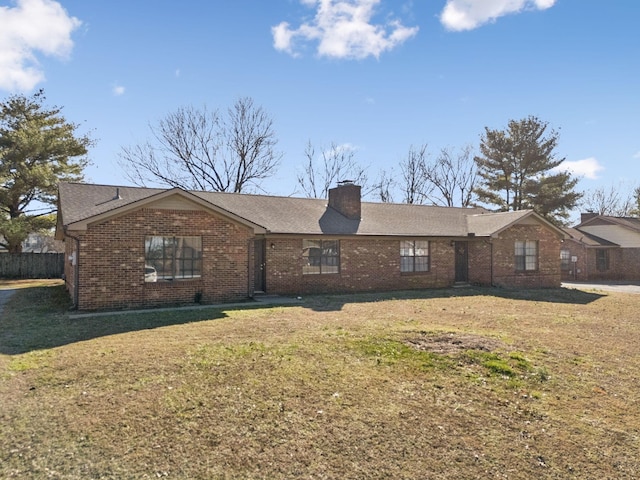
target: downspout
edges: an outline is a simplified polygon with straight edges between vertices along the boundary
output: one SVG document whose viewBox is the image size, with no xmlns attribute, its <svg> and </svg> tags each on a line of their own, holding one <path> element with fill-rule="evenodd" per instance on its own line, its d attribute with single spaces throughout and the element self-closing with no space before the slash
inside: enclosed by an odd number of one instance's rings
<svg viewBox="0 0 640 480">
<path fill-rule="evenodd" d="M 494 288 L 494 280 L 493 275 L 494 265 L 494 261 L 493 244 L 492 237 L 489 238 L 490 250 L 490 286 Z"/>
<path fill-rule="evenodd" d="M 255 236 L 248 239 L 248 246 L 247 253 L 248 257 L 247 270 L 247 292 L 249 298 L 254 298 L 254 289 L 251 288 L 252 282 L 252 271 L 255 278 L 255 262 L 252 257 L 252 252 L 255 248 Z"/>
<path fill-rule="evenodd" d="M 72 298 L 73 304 L 72 308 L 76 310 L 78 309 L 79 287 L 79 274 L 80 244 L 80 239 L 69 234 L 65 230 L 65 236 L 69 237 L 75 241 L 75 264 L 73 265 L 74 269 L 74 285 Z"/>
</svg>

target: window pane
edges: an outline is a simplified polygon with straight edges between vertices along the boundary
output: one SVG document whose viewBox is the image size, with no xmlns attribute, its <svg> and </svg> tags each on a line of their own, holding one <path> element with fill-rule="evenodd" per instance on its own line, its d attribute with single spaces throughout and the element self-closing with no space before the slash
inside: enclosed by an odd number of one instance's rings
<svg viewBox="0 0 640 480">
<path fill-rule="evenodd" d="M 401 252 L 400 255 L 403 256 L 413 256 L 414 254 L 414 242 L 412 241 L 402 241 L 400 247 Z"/>
<path fill-rule="evenodd" d="M 303 240 L 303 255 L 305 255 L 311 248 L 320 249 L 321 247 L 321 241 L 317 240 Z"/>
<path fill-rule="evenodd" d="M 303 256 L 305 260 L 303 267 L 303 274 L 320 274 L 321 252 L 321 241 L 311 240 L 303 240 Z"/>
<path fill-rule="evenodd" d="M 412 272 L 413 270 L 413 257 L 403 256 L 400 260 L 401 272 Z"/>
<path fill-rule="evenodd" d="M 320 274 L 320 267 L 318 264 L 317 266 L 313 265 L 304 265 L 303 268 L 303 274 Z"/>
<path fill-rule="evenodd" d="M 527 256 L 526 259 L 526 270 L 536 270 L 537 266 L 537 258 L 534 256 Z"/>
<path fill-rule="evenodd" d="M 339 273 L 339 268 L 336 264 L 335 266 L 323 266 L 320 272 L 324 274 Z"/>
<path fill-rule="evenodd" d="M 169 279 L 173 278 L 173 259 L 169 258 L 170 259 L 164 259 L 159 263 L 159 267 L 157 269 L 157 275 L 159 279 Z"/>
<path fill-rule="evenodd" d="M 145 238 L 145 281 L 150 282 L 158 279 L 191 278 L 201 276 L 202 256 L 201 237 L 171 237 L 151 236 Z"/>
<path fill-rule="evenodd" d="M 597 270 L 604 271 L 609 269 L 609 254 L 608 250 L 598 249 L 596 252 L 596 258 Z"/>
<path fill-rule="evenodd" d="M 515 241 L 515 257 L 514 255 L 515 269 L 518 271 L 533 271 L 537 270 L 538 264 L 538 253 L 537 255 L 538 246 L 537 241 L 526 240 L 528 241 Z"/>
<path fill-rule="evenodd" d="M 177 264 L 176 277 L 181 278 L 192 278 L 201 276 L 200 262 L 201 256 L 201 237 L 177 237 L 177 242 L 178 246 L 176 250 L 176 254 L 178 259 Z"/>
<path fill-rule="evenodd" d="M 415 241 L 416 255 L 428 255 L 429 241 L 425 240 L 417 240 L 419 241 Z M 424 253 L 418 253 L 418 249 L 424 251 Z"/>
<path fill-rule="evenodd" d="M 417 240 L 413 241 L 400 241 L 400 268 L 401 272 L 421 272 L 429 270 L 429 241 L 425 240 Z"/>
<path fill-rule="evenodd" d="M 421 272 L 428 271 L 429 269 L 429 258 L 427 257 L 416 257 L 415 260 L 415 271 L 419 271 Z"/>
<path fill-rule="evenodd" d="M 303 274 L 314 274 L 339 273 L 340 258 L 339 255 L 339 240 L 303 240 L 303 251 L 302 253 L 304 261 L 303 266 Z"/>
</svg>

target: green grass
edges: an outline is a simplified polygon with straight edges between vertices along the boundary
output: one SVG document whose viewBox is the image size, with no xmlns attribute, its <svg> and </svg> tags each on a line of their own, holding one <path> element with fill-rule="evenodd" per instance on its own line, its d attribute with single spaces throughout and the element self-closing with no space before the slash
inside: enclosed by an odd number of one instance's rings
<svg viewBox="0 0 640 480">
<path fill-rule="evenodd" d="M 640 408 L 638 400 L 640 326 L 637 321 L 637 296 L 558 290 L 519 292 L 478 289 L 309 297 L 302 306 L 265 308 L 182 310 L 81 318 L 70 317 L 68 298 L 60 285 L 45 282 L 19 289 L 6 306 L 0 325 L 0 478 L 160 478 L 231 479 L 488 478 L 640 478 L 637 454 L 640 449 Z"/>
</svg>

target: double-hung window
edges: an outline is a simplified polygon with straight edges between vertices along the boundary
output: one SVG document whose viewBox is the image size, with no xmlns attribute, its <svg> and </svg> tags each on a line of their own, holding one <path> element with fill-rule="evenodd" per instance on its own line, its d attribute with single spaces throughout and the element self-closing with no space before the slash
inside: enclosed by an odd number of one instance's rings
<svg viewBox="0 0 640 480">
<path fill-rule="evenodd" d="M 605 249 L 596 249 L 596 267 L 598 271 L 605 271 L 609 270 L 609 250 Z"/>
<path fill-rule="evenodd" d="M 145 241 L 145 282 L 154 282 L 158 280 L 172 280 L 196 278 L 200 277 L 202 273 L 202 241 L 200 236 L 146 236 Z"/>
<path fill-rule="evenodd" d="M 303 267 L 303 274 L 334 274 L 339 273 L 340 266 L 339 245 L 339 240 L 303 240 L 303 248 L 302 253 L 304 262 Z"/>
<path fill-rule="evenodd" d="M 569 271 L 571 267 L 570 261 L 571 259 L 571 253 L 569 250 L 563 249 L 560 252 L 561 270 L 564 271 Z"/>
<path fill-rule="evenodd" d="M 538 241 L 525 240 L 527 241 L 515 241 L 515 263 L 516 271 L 536 271 L 538 268 Z"/>
<path fill-rule="evenodd" d="M 429 271 L 430 264 L 429 259 L 429 241 L 425 240 L 409 240 L 400 242 L 400 266 L 401 272 L 425 272 Z"/>
</svg>

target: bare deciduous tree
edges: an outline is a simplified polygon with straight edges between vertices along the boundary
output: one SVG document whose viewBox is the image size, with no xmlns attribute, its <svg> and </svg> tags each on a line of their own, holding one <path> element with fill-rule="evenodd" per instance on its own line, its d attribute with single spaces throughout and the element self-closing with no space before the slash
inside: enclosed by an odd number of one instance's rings
<svg viewBox="0 0 640 480">
<path fill-rule="evenodd" d="M 327 198 L 329 189 L 340 181 L 349 180 L 362 187 L 362 190 L 366 192 L 368 188 L 368 181 L 365 169 L 361 167 L 354 157 L 355 152 L 352 148 L 332 142 L 328 149 L 322 148 L 320 152 L 320 159 L 317 158 L 315 149 L 310 140 L 305 149 L 306 161 L 302 171 L 297 173 L 297 180 L 305 195 L 310 198 Z"/>
<path fill-rule="evenodd" d="M 414 204 L 424 204 L 433 187 L 427 183 L 424 173 L 427 169 L 427 144 L 424 144 L 417 148 L 412 145 L 409 149 L 407 156 L 401 163 L 402 179 L 401 189 L 403 194 L 403 203 Z"/>
<path fill-rule="evenodd" d="M 631 215 L 635 216 L 640 217 L 640 186 L 634 189 L 635 204 L 634 207 L 630 213 Z"/>
<path fill-rule="evenodd" d="M 393 191 L 397 185 L 397 181 L 394 179 L 393 170 L 388 171 L 384 169 L 380 171 L 380 175 L 378 179 L 373 187 L 373 194 L 380 202 L 385 203 L 389 203 L 393 202 Z"/>
<path fill-rule="evenodd" d="M 473 191 L 475 187 L 477 176 L 476 165 L 471 154 L 473 149 L 467 145 L 456 154 L 451 148 L 443 148 L 437 158 L 432 162 L 426 164 L 423 172 L 426 182 L 431 186 L 427 190 L 427 198 L 433 205 L 468 207 L 472 205 L 475 195 Z"/>
<path fill-rule="evenodd" d="M 471 155 L 472 151 L 471 147 L 467 146 L 457 153 L 452 149 L 444 147 L 436 158 L 430 159 L 427 150 L 427 143 L 417 148 L 411 145 L 406 158 L 401 162 L 403 202 L 413 204 L 424 204 L 467 207 L 471 205 L 475 197 L 474 190 L 477 176 L 475 163 Z"/>
<path fill-rule="evenodd" d="M 144 186 L 155 184 L 192 190 L 243 192 L 253 186 L 258 186 L 260 181 L 274 174 L 282 155 L 274 149 L 277 143 L 272 118 L 249 97 L 237 99 L 224 118 L 216 111 L 210 111 L 206 108 L 183 107 L 168 115 L 155 126 L 150 125 L 152 140 L 141 144 L 121 148 L 120 163 L 129 179 L 136 185 Z"/>
<path fill-rule="evenodd" d="M 608 187 L 600 187 L 586 192 L 580 205 L 584 210 L 596 213 L 600 215 L 617 216 L 621 217 L 634 215 L 637 206 L 637 196 L 640 191 L 640 187 L 630 189 L 623 181 L 618 184 L 612 184 Z"/>
</svg>

